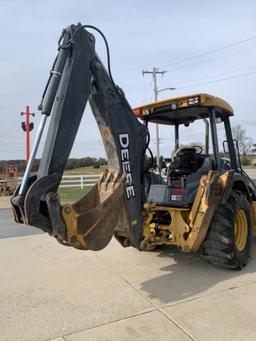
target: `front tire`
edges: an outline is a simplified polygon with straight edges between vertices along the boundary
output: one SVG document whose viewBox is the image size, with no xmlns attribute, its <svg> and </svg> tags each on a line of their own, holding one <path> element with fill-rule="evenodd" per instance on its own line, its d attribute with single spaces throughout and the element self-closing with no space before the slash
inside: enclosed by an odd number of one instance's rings
<svg viewBox="0 0 256 341">
<path fill-rule="evenodd" d="M 241 192 L 235 191 L 232 192 L 226 203 L 218 205 L 215 212 L 205 240 L 203 244 L 203 257 L 207 259 L 212 264 L 223 267 L 239 270 L 245 266 L 249 261 L 252 244 L 253 231 L 252 228 L 252 220 L 249 200 Z"/>
</svg>

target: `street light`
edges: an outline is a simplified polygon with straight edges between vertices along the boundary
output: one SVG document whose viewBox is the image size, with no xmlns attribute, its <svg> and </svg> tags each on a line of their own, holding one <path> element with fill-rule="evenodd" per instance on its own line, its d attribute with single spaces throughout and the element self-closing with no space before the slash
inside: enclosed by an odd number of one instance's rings
<svg viewBox="0 0 256 341">
<path fill-rule="evenodd" d="M 174 87 L 168 87 L 166 88 L 165 88 L 157 90 L 157 93 L 164 91 L 171 90 L 176 90 L 176 88 Z"/>
<path fill-rule="evenodd" d="M 153 85 L 154 101 L 157 102 L 158 100 L 158 93 L 163 91 L 172 90 L 176 90 L 176 88 L 172 87 L 162 88 L 164 89 L 158 89 L 157 86 L 157 75 L 160 74 L 163 76 L 163 75 L 169 71 L 165 70 L 159 70 L 159 68 L 153 67 L 153 70 L 151 71 L 147 71 L 143 70 L 142 73 L 143 77 L 146 74 L 152 74 L 153 80 Z M 156 151 L 157 165 L 160 166 L 159 159 L 160 159 L 159 146 L 159 128 L 157 123 L 156 126 Z"/>
</svg>

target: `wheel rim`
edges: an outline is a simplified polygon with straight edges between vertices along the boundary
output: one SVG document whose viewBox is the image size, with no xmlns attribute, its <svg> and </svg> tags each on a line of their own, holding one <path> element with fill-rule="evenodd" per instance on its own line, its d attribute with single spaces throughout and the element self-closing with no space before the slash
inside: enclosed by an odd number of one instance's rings
<svg viewBox="0 0 256 341">
<path fill-rule="evenodd" d="M 247 218 L 245 213 L 241 208 L 236 215 L 235 226 L 235 244 L 238 250 L 242 252 L 245 247 L 246 243 L 248 234 L 248 227 Z"/>
</svg>

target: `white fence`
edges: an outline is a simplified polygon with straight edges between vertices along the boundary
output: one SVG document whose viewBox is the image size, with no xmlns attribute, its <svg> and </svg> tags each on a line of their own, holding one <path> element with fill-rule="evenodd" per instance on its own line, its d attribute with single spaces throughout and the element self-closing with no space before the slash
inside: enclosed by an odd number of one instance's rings
<svg viewBox="0 0 256 341">
<path fill-rule="evenodd" d="M 72 187 L 78 187 L 82 189 L 89 186 L 93 186 L 100 179 L 101 175 L 102 174 L 97 174 L 93 175 L 63 175 L 61 183 L 59 187 L 63 188 Z M 22 181 L 22 177 L 18 177 L 18 182 L 16 177 L 16 179 L 5 180 L 3 179 L 0 180 L 0 186 L 3 185 L 3 186 L 7 184 L 8 183 L 9 187 L 12 183 L 16 185 Z"/>
<path fill-rule="evenodd" d="M 93 186 L 100 178 L 101 175 L 97 174 L 93 175 L 64 175 L 62 178 L 62 180 L 60 186 L 61 188 L 74 187 L 78 187 L 82 189 L 89 186 Z"/>
<path fill-rule="evenodd" d="M 61 182 L 60 187 L 63 188 L 74 187 L 78 187 L 82 189 L 89 186 L 93 186 L 100 178 L 102 174 L 96 174 L 92 175 L 64 175 Z M 10 180 L 6 181 L 5 179 L 0 179 L 0 187 L 6 185 L 7 181 L 9 185 L 9 187 L 13 181 L 14 185 L 18 184 L 17 183 L 17 180 Z M 246 171 L 252 179 L 256 179 L 256 170 L 254 169 L 246 169 Z M 22 177 L 18 177 L 18 182 L 20 183 L 22 179 Z M 166 182 L 166 176 L 163 176 L 163 178 Z"/>
</svg>

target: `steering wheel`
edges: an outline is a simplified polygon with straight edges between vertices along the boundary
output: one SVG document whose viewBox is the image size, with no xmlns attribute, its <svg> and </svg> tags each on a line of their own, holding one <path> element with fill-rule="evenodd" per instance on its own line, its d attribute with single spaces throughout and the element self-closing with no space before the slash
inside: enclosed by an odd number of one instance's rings
<svg viewBox="0 0 256 341">
<path fill-rule="evenodd" d="M 201 146 L 197 145 L 193 145 L 192 148 L 195 148 L 196 152 L 196 154 L 200 155 L 203 151 L 203 148 Z"/>
<path fill-rule="evenodd" d="M 184 147 L 180 148 L 177 152 L 177 156 L 181 156 L 183 155 L 185 151 L 199 155 L 202 153 L 203 149 L 201 146 L 197 145 L 194 145 L 190 147 Z"/>
</svg>

